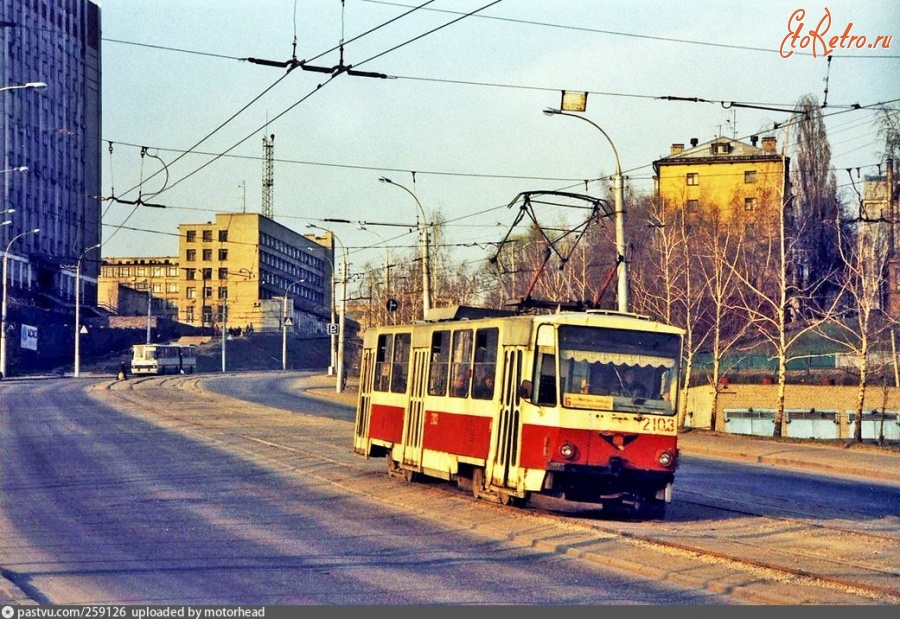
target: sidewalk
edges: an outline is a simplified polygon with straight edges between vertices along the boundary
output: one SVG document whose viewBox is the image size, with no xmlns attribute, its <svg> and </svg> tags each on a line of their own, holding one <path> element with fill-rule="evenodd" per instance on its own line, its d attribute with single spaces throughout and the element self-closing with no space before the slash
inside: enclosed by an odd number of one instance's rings
<svg viewBox="0 0 900 619">
<path fill-rule="evenodd" d="M 891 482 L 900 484 L 900 449 L 883 448 L 870 444 L 843 444 L 802 442 L 794 440 L 720 433 L 697 429 L 688 429 L 679 435 L 679 450 L 683 455 L 749 462 L 770 466 L 782 467 L 800 471 L 852 476 L 856 478 Z M 353 406 L 357 403 L 358 381 L 350 378 L 345 389 L 340 395 L 335 388 L 335 377 L 320 375 L 304 379 L 305 391 L 311 395 Z"/>
</svg>

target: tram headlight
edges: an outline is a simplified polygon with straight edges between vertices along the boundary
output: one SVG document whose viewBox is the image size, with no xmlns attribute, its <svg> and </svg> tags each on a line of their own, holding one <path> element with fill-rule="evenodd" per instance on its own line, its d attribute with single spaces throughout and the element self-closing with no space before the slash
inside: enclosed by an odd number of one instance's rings
<svg viewBox="0 0 900 619">
<path fill-rule="evenodd" d="M 562 457 L 568 460 L 573 460 L 576 456 L 577 450 L 575 446 L 567 442 L 560 446 L 559 452 Z"/>
<path fill-rule="evenodd" d="M 657 460 L 660 466 L 665 467 L 670 467 L 675 463 L 675 459 L 672 453 L 668 451 L 661 451 L 657 456 Z"/>
</svg>

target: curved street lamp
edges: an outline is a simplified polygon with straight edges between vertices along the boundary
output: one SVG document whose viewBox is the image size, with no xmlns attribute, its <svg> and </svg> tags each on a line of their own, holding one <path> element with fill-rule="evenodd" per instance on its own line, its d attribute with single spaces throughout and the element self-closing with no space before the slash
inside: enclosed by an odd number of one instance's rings
<svg viewBox="0 0 900 619">
<path fill-rule="evenodd" d="M 29 234 L 36 234 L 40 232 L 39 227 L 34 229 L 21 233 L 13 237 L 7 245 L 4 254 L 2 266 L 2 308 L 0 308 L 0 378 L 7 376 L 7 320 L 8 278 L 8 261 L 9 253 L 14 242 L 19 239 Z"/>
<path fill-rule="evenodd" d="M 44 82 L 27 82 L 29 83 L 18 85 L 11 85 L 0 87 L 0 92 L 10 90 L 27 89 L 36 90 L 40 90 L 45 89 L 49 86 Z"/>
<path fill-rule="evenodd" d="M 383 176 L 378 181 L 390 184 L 402 189 L 412 196 L 416 203 L 419 211 L 422 217 L 422 252 L 423 306 L 423 318 L 427 318 L 427 314 L 431 307 L 431 295 L 429 254 L 428 239 L 428 227 L 427 220 L 423 206 L 415 194 L 406 187 Z"/>
<path fill-rule="evenodd" d="M 81 269 L 82 261 L 86 253 L 93 250 L 101 247 L 101 244 L 96 244 L 82 251 L 76 263 L 75 300 L 75 311 L 74 370 L 73 374 L 76 379 L 80 376 L 80 347 L 81 325 L 80 319 L 81 299 Z"/>
<path fill-rule="evenodd" d="M 621 167 L 618 152 L 613 142 L 607 133 L 597 124 L 585 117 L 570 113 L 554 108 L 544 108 L 543 113 L 549 116 L 558 115 L 576 118 L 588 123 L 600 131 L 612 147 L 615 158 L 616 168 L 614 180 L 615 208 L 616 246 L 618 264 L 617 269 L 618 278 L 617 287 L 617 294 L 618 310 L 622 312 L 628 312 L 629 300 L 628 272 L 626 258 L 625 223 L 624 192 Z"/>
<path fill-rule="evenodd" d="M 342 393 L 344 388 L 345 373 L 344 366 L 344 353 L 346 302 L 347 300 L 347 275 L 348 269 L 346 245 L 342 242 L 332 230 L 308 223 L 306 227 L 319 229 L 328 232 L 334 240 L 340 244 L 342 249 L 341 299 L 339 312 L 338 335 L 336 370 L 336 383 L 335 387 L 336 393 Z"/>
</svg>

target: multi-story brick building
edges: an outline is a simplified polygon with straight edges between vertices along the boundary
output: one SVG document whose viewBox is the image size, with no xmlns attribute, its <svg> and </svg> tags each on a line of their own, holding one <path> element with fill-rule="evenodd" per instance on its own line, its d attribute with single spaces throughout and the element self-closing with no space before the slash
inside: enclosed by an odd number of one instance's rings
<svg viewBox="0 0 900 619">
<path fill-rule="evenodd" d="M 684 144 L 672 144 L 669 156 L 653 162 L 656 179 L 656 193 L 662 207 L 668 211 L 681 211 L 689 221 L 701 223 L 713 210 L 727 220 L 739 217 L 743 220 L 764 218 L 769 214 L 777 214 L 788 192 L 790 159 L 782 156 L 776 151 L 776 138 L 763 136 L 760 148 L 757 136 L 752 136 L 750 144 L 721 136 L 703 145 L 693 138 L 690 148 L 685 149 Z"/>
</svg>

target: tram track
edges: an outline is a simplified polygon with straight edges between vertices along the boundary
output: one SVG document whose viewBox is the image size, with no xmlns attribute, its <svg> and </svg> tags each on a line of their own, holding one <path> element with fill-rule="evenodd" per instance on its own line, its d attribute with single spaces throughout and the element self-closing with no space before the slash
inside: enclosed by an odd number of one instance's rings
<svg viewBox="0 0 900 619">
<path fill-rule="evenodd" d="M 650 522 L 622 522 L 597 519 L 589 510 L 572 514 L 555 512 L 544 506 L 510 507 L 474 499 L 471 494 L 444 482 L 417 484 L 391 479 L 345 452 L 336 453 L 332 436 L 297 438 L 297 428 L 282 418 L 285 412 L 251 404 L 253 420 L 229 412 L 236 408 L 234 400 L 202 391 L 195 378 L 175 377 L 116 384 L 109 390 L 131 411 L 219 445 L 225 445 L 286 474 L 299 475 L 340 486 L 375 501 L 396 506 L 396 493 L 402 493 L 405 511 L 446 522 L 449 514 L 467 519 L 453 522 L 476 531 L 582 560 L 729 594 L 752 603 L 900 604 L 900 574 L 897 569 L 900 550 L 896 536 L 821 523 L 821 516 L 793 508 L 768 506 L 763 509 L 733 497 L 690 494 L 678 501 L 673 519 Z M 309 423 L 307 415 L 290 415 L 298 423 Z M 279 420 L 268 429 L 263 420 Z M 158 397 L 159 389 L 168 392 L 164 400 Z M 187 406 L 191 414 L 177 412 Z"/>
</svg>

